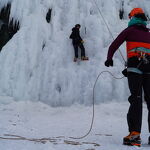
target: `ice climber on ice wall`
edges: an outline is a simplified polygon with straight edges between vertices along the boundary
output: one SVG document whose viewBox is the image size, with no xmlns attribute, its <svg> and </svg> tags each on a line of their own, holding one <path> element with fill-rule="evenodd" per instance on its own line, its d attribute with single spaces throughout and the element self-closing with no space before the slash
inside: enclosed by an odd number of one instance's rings
<svg viewBox="0 0 150 150">
<path fill-rule="evenodd" d="M 88 60 L 88 57 L 85 56 L 85 49 L 83 44 L 84 42 L 81 37 L 80 35 L 80 31 L 79 30 L 81 26 L 80 24 L 76 24 L 75 27 L 72 28 L 72 32 L 70 36 L 70 39 L 72 39 L 72 43 L 74 48 L 75 55 L 74 60 L 74 62 L 76 62 L 78 58 L 78 47 L 80 47 L 81 51 L 81 60 Z"/>
<path fill-rule="evenodd" d="M 128 99 L 130 104 L 129 111 L 128 109 L 127 119 L 129 130 L 129 135 L 123 138 L 123 144 L 128 145 L 132 145 L 141 146 L 141 140 L 140 136 L 142 123 L 142 88 L 144 92 L 144 98 L 147 104 L 148 112 L 148 117 L 149 133 L 150 131 L 150 78 L 150 30 L 146 27 L 147 23 L 147 19 L 144 12 L 141 8 L 134 8 L 129 14 L 130 22 L 129 20 L 128 27 L 124 30 L 123 30 L 113 42 L 110 46 L 108 52 L 107 59 L 105 62 L 105 66 L 110 67 L 108 66 L 113 66 L 113 61 L 112 59 L 115 52 L 124 41 L 126 41 L 127 57 L 127 71 L 123 72 L 126 77 L 127 75 L 129 89 L 131 94 Z M 148 141 L 150 145 L 150 135 Z"/>
</svg>

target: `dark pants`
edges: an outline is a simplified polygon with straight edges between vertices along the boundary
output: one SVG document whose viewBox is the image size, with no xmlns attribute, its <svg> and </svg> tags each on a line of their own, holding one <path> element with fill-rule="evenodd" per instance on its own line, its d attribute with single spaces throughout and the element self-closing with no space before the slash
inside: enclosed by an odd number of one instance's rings
<svg viewBox="0 0 150 150">
<path fill-rule="evenodd" d="M 85 49 L 82 43 L 78 44 L 73 44 L 75 55 L 76 58 L 78 58 L 78 46 L 81 50 L 81 57 L 85 57 Z"/>
<path fill-rule="evenodd" d="M 150 74 L 142 74 L 132 73 L 128 73 L 128 81 L 129 87 L 131 94 L 131 95 L 128 100 L 129 100 L 130 104 L 129 111 L 128 109 L 127 119 L 129 130 L 129 132 L 134 131 L 141 132 L 142 120 L 142 89 L 144 92 L 144 98 L 147 104 L 148 112 L 148 117 L 149 133 L 150 131 Z"/>
</svg>

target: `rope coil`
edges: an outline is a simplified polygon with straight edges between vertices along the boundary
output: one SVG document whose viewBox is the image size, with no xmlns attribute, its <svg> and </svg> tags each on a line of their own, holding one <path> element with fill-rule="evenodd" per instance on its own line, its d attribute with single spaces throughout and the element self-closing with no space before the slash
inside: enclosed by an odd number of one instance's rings
<svg viewBox="0 0 150 150">
<path fill-rule="evenodd" d="M 108 73 L 115 79 L 123 79 L 124 77 L 125 76 L 119 77 L 117 77 L 113 75 L 110 71 L 104 71 L 100 72 L 96 79 L 96 80 L 93 87 L 93 92 L 92 96 L 93 94 L 92 99 L 92 108 L 93 106 L 92 111 L 92 119 L 91 124 L 89 130 L 84 136 L 78 137 L 70 137 L 68 138 L 75 139 L 82 139 L 89 135 L 92 129 L 94 121 L 95 113 L 95 88 L 98 80 L 100 76 L 104 73 Z"/>
</svg>

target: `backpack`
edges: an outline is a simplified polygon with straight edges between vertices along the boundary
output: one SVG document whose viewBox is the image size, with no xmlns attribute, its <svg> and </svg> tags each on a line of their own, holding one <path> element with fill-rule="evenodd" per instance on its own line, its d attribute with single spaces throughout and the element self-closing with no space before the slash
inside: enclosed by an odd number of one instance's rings
<svg viewBox="0 0 150 150">
<path fill-rule="evenodd" d="M 72 39 L 73 39 L 73 34 L 72 32 L 69 38 Z"/>
</svg>

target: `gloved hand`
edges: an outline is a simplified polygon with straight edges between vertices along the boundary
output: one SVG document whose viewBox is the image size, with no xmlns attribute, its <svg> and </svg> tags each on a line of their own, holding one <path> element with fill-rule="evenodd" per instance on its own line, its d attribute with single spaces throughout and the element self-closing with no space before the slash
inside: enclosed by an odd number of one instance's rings
<svg viewBox="0 0 150 150">
<path fill-rule="evenodd" d="M 106 60 L 105 62 L 105 66 L 110 67 L 108 66 L 113 66 L 113 60 L 111 58 L 110 60 Z"/>
<path fill-rule="evenodd" d="M 83 39 L 81 42 L 82 43 L 84 43 Z"/>
</svg>

